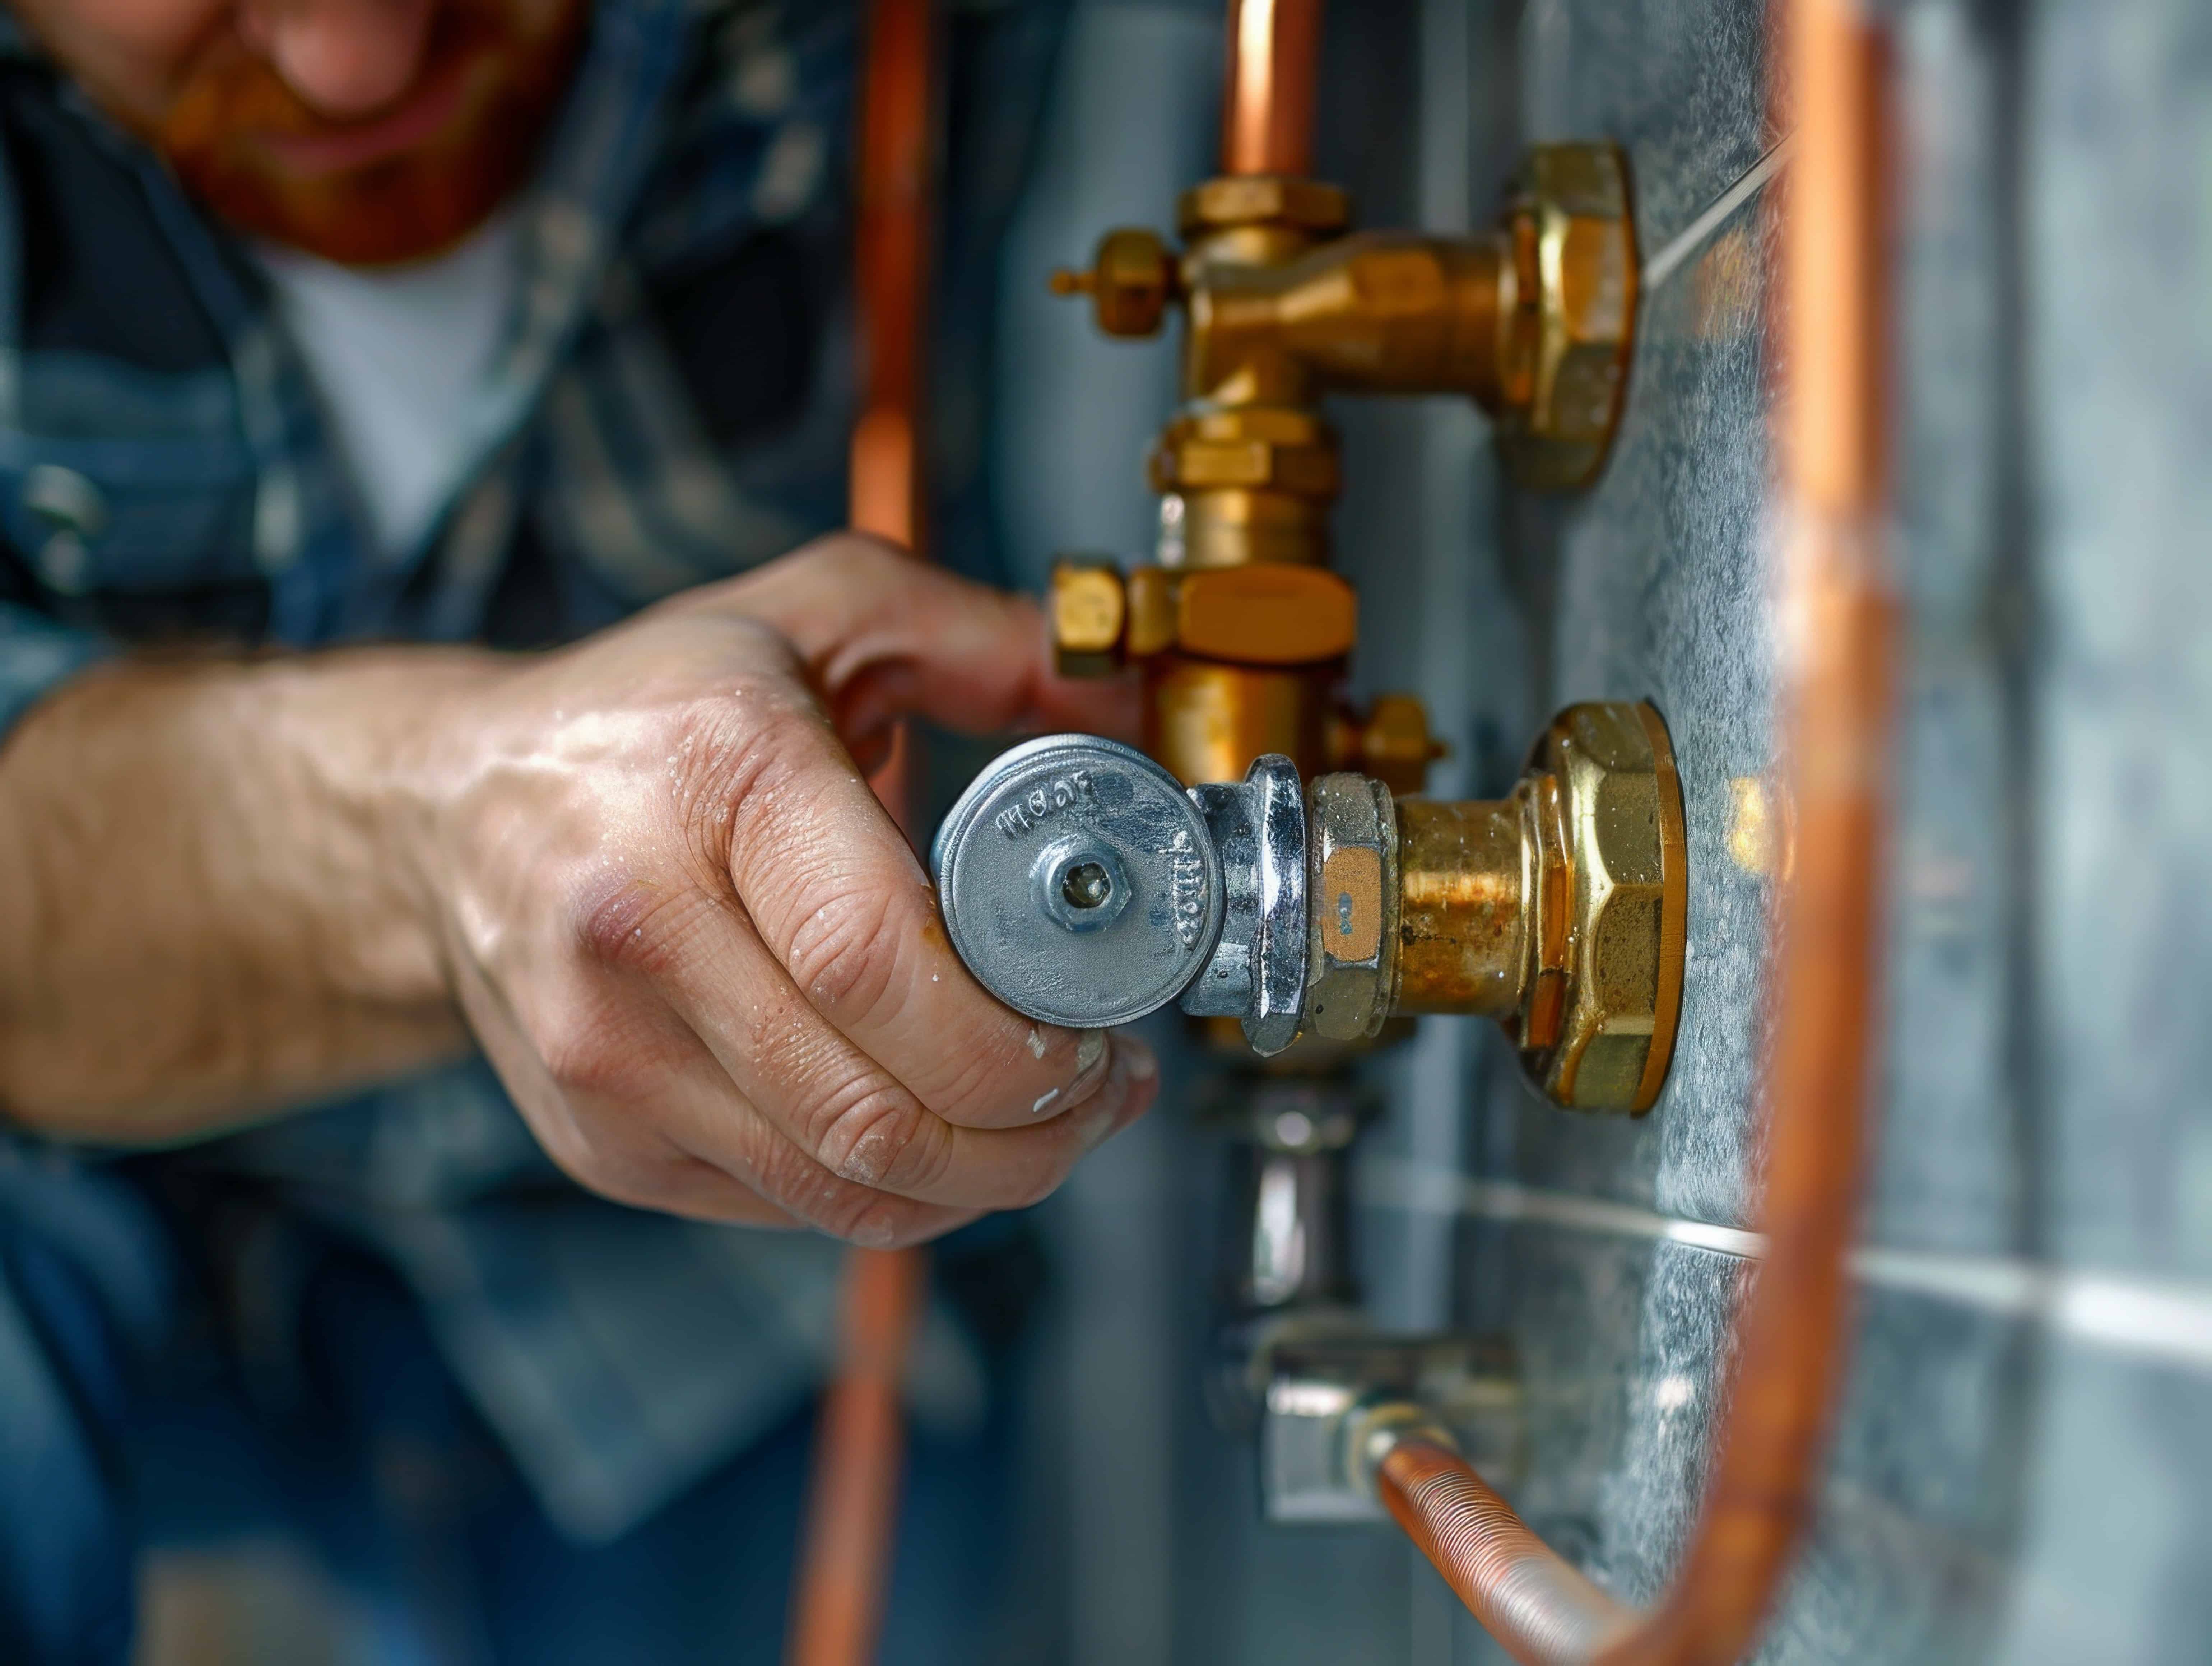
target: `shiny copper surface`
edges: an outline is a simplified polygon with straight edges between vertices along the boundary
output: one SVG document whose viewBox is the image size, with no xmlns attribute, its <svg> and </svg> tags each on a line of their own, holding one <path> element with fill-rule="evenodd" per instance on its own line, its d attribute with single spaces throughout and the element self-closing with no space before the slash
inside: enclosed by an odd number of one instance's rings
<svg viewBox="0 0 2212 1666">
<path fill-rule="evenodd" d="M 1322 0 L 1231 0 L 1229 21 L 1229 65 L 1224 116 L 1223 170 L 1225 174 L 1302 176 L 1310 173 L 1315 103 L 1322 30 Z"/>
<path fill-rule="evenodd" d="M 1873 15 L 1849 0 L 1793 0 L 1786 76 L 1797 116 L 1785 228 L 1784 454 L 1794 521 L 1784 568 L 1784 764 L 1796 818 L 1794 867 L 1780 895 L 1775 932 L 1776 1023 L 1767 1064 L 1767 1159 L 1761 1225 L 1771 1247 L 1740 1323 L 1734 1378 L 1698 1527 L 1669 1596 L 1635 1643 L 1602 1657 L 1612 1666 L 1675 1666 L 1736 1660 L 1752 1647 L 1811 1516 L 1844 1360 L 1850 1306 L 1846 1256 L 1854 1231 L 1876 1054 L 1885 838 L 1899 627 L 1881 546 L 1888 494 L 1882 369 L 1888 359 L 1885 163 L 1888 122 L 1886 33 Z"/>
<path fill-rule="evenodd" d="M 1384 1505 L 1488 1631 L 1522 1666 L 1577 1666 L 1634 1630 L 1638 1615 L 1607 1595 L 1532 1533 L 1498 1495 L 1456 1454 L 1416 1438 L 1395 1444 L 1376 1468 L 1376 1489 Z"/>
<path fill-rule="evenodd" d="M 935 20 L 929 0 L 871 0 L 861 121 L 855 263 L 863 361 L 860 412 L 851 445 L 850 524 L 918 550 L 924 533 L 920 459 L 923 337 L 929 278 Z M 787 1666 L 866 1666 L 875 1659 L 891 1565 L 905 1443 L 899 1387 L 927 1283 L 926 1251 L 854 1250 L 847 1258 L 839 1365 L 822 1406 L 785 1651 Z M 908 821 L 909 738 L 902 731 L 890 762 L 871 783 L 903 826 Z"/>
<path fill-rule="evenodd" d="M 816 1458 L 785 1657 L 787 1666 L 864 1666 L 875 1659 L 890 1566 L 904 1441 L 899 1385 L 926 1286 L 927 1259 L 921 1250 L 854 1250 L 849 1255 L 842 1308 L 839 1371 L 823 1402 L 817 1438 Z"/>
</svg>

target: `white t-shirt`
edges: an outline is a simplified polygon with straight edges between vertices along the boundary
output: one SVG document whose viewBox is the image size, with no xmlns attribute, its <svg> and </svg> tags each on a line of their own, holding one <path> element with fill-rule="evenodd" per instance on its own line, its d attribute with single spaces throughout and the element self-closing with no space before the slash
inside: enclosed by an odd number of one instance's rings
<svg viewBox="0 0 2212 1666">
<path fill-rule="evenodd" d="M 412 547 L 445 504 L 465 460 L 458 455 L 472 404 L 509 321 L 519 275 L 517 225 L 513 215 L 501 214 L 446 255 L 401 267 L 366 269 L 341 266 L 288 248 L 264 245 L 257 250 L 282 317 L 301 350 L 382 552 L 395 556 Z"/>
</svg>

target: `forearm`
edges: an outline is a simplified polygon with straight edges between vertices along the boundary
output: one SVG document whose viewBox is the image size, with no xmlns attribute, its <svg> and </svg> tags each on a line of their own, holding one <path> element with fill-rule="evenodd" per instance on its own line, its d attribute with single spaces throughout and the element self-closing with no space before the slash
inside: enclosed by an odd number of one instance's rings
<svg viewBox="0 0 2212 1666">
<path fill-rule="evenodd" d="M 409 827 L 427 793 L 422 760 L 443 701 L 497 673 L 490 657 L 456 649 L 394 648 L 281 660 L 128 664 L 85 676 L 30 712 L 0 751 L 0 1116 L 62 1136 L 129 1142 L 180 1140 L 461 1052 L 468 1036 L 447 988 L 432 910 L 410 854 Z"/>
</svg>

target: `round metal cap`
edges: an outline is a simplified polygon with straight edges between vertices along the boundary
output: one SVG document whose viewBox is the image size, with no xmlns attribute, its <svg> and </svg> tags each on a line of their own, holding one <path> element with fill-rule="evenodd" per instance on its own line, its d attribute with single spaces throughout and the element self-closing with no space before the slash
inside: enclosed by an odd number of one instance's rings
<svg viewBox="0 0 2212 1666">
<path fill-rule="evenodd" d="M 1066 734 L 1030 741 L 1004 754 L 972 782 L 940 827 L 932 854 L 942 911 L 953 946 L 976 978 L 1009 1006 L 1040 1020 L 1075 1028 L 1103 1028 L 1133 1021 L 1172 1001 L 1206 964 L 1222 927 L 1222 873 L 1204 816 L 1176 778 L 1143 754 L 1107 739 Z"/>
</svg>

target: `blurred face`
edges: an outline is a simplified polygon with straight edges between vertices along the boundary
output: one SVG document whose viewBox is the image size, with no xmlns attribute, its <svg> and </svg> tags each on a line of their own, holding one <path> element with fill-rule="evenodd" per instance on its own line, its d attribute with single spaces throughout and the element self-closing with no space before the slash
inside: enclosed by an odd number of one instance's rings
<svg viewBox="0 0 2212 1666">
<path fill-rule="evenodd" d="M 379 264 L 422 258 L 451 246 L 478 225 L 526 177 L 569 78 L 584 24 L 587 0 L 10 0 L 22 18 L 94 100 L 161 154 L 182 180 L 216 215 L 240 231 L 347 264 Z"/>
</svg>

